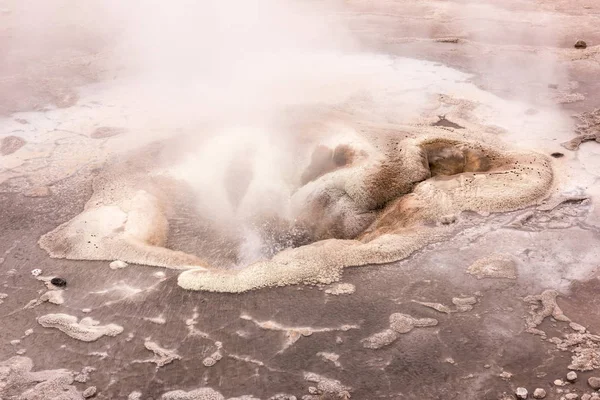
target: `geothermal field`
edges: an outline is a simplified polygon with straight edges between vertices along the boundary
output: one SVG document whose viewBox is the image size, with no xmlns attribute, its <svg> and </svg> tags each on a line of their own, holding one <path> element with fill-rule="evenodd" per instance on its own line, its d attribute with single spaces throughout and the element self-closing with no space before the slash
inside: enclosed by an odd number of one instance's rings
<svg viewBox="0 0 600 400">
<path fill-rule="evenodd" d="M 158 400 L 417 400 L 600 399 L 600 2 L 596 0 L 171 0 L 0 0 L 0 400 L 95 399 Z"/>
</svg>

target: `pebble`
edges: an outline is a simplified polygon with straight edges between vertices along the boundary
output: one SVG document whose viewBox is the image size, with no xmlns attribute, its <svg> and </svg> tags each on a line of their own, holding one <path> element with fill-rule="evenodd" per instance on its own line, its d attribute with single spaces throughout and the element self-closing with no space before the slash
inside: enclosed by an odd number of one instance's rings
<svg viewBox="0 0 600 400">
<path fill-rule="evenodd" d="M 559 386 L 563 386 L 564 384 L 564 382 L 562 380 L 558 379 L 553 381 L 554 385 Z"/>
<path fill-rule="evenodd" d="M 527 399 L 528 395 L 528 390 L 522 387 L 520 387 L 515 390 L 515 393 L 518 399 Z"/>
<path fill-rule="evenodd" d="M 544 399 L 546 396 L 546 392 L 544 389 L 540 388 L 536 388 L 533 393 L 533 397 L 536 399 Z"/>
<path fill-rule="evenodd" d="M 575 382 L 576 381 L 578 376 L 577 376 L 576 372 L 572 371 L 570 371 L 566 376 L 567 381 L 571 382 Z"/>
<path fill-rule="evenodd" d="M 98 389 L 94 386 L 91 386 L 84 390 L 83 394 L 81 395 L 85 398 L 89 398 L 95 395 L 97 390 Z"/>
<path fill-rule="evenodd" d="M 36 277 L 40 275 L 41 275 L 42 271 L 41 269 L 33 269 L 31 272 L 32 275 Z"/>
<path fill-rule="evenodd" d="M 582 40 L 578 40 L 574 45 L 575 48 L 581 49 L 585 49 L 587 47 L 587 43 L 586 42 Z"/>
<path fill-rule="evenodd" d="M 589 386 L 596 390 L 599 389 L 600 389 L 600 378 L 598 377 L 590 377 L 589 379 L 588 377 L 588 382 Z"/>
<path fill-rule="evenodd" d="M 587 392 L 586 394 L 584 394 L 581 396 L 581 400 L 589 400 L 593 397 L 589 394 Z"/>
<path fill-rule="evenodd" d="M 566 400 L 577 400 L 579 397 L 579 395 L 575 393 L 569 393 L 564 396 Z"/>
<path fill-rule="evenodd" d="M 56 278 L 52 278 L 50 281 L 51 284 L 57 287 L 64 287 L 67 285 L 67 281 L 65 279 L 58 277 L 54 277 Z"/>
</svg>

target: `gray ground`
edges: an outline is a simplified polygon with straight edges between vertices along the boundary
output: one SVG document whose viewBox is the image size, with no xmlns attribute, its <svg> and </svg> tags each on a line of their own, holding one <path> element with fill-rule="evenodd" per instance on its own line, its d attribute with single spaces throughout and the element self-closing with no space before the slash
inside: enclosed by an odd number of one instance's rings
<svg viewBox="0 0 600 400">
<path fill-rule="evenodd" d="M 31 398 L 78 398 L 85 389 L 95 385 L 97 399 L 124 399 L 138 391 L 141 399 L 178 398 L 203 399 L 201 392 L 169 398 L 168 391 L 211 388 L 229 399 L 245 395 L 267 400 L 280 392 L 306 399 L 497 399 L 514 393 L 517 387 L 544 388 L 550 400 L 574 393 L 581 397 L 592 392 L 587 378 L 600 375 L 600 316 L 598 309 L 600 238 L 598 143 L 586 143 L 574 152 L 561 147 L 559 136 L 549 131 L 544 151 L 565 153 L 557 166 L 564 169 L 562 201 L 500 215 L 462 214 L 458 219 L 458 233 L 450 240 L 429 246 L 397 264 L 346 269 L 341 282 L 354 285 L 355 292 L 335 295 L 336 284 L 321 287 L 293 286 L 232 295 L 185 291 L 177 286 L 177 271 L 133 265 L 122 269 L 110 269 L 107 261 L 71 261 L 51 258 L 36 244 L 40 236 L 80 213 L 92 193 L 91 179 L 97 172 L 96 155 L 75 155 L 77 148 L 110 146 L 106 129 L 93 136 L 59 127 L 61 115 L 51 114 L 45 127 L 33 111 L 42 107 L 69 107 L 78 100 L 63 93 L 78 93 L 80 84 L 99 79 L 85 61 L 81 67 L 71 62 L 72 72 L 50 65 L 42 71 L 0 69 L 2 120 L 0 126 L 0 294 L 0 369 L 0 397 L 4 399 Z M 592 1 L 539 2 L 496 1 L 499 11 L 484 12 L 468 2 L 348 2 L 346 19 L 367 49 L 437 62 L 474 74 L 473 81 L 483 89 L 509 100 L 527 91 L 534 106 L 551 98 L 565 115 L 594 111 L 600 106 L 600 6 Z M 59 329 L 43 327 L 35 318 L 60 313 L 99 321 L 97 341 L 75 340 Z M 186 250 L 197 237 L 194 225 L 173 220 L 169 247 Z M 41 139 L 32 150 L 7 137 L 34 135 L 30 125 L 56 136 L 50 151 Z M 47 290 L 43 277 L 66 278 L 62 304 L 40 301 Z M 551 82 L 539 73 L 541 48 L 556 56 L 559 71 Z M 34 371 L 67 369 L 71 372 L 26 375 L 14 368 L 16 355 L 32 359 Z M 49 159 L 71 157 L 64 154 L 75 154 L 69 173 L 55 172 Z M 0 54 L 27 65 L 30 57 L 7 46 Z M 578 371 L 576 383 L 554 384 L 571 370 Z M 505 76 L 505 65 L 520 65 L 524 73 Z M 11 26 L 0 28 L 0 44 L 9 43 Z M 80 61 L 96 54 L 77 43 Z M 48 92 L 20 89 L 38 87 L 35 79 L 48 83 Z M 575 50 L 572 45 L 580 38 L 589 43 L 586 50 Z M 4 157 L 26 151 L 23 164 Z M 72 377 L 87 367 L 95 368 L 86 379 Z M 477 23 L 461 23 L 468 13 L 478 14 Z M 124 328 L 116 332 L 101 327 L 111 323 Z M 548 27 L 538 13 L 555 18 Z M 11 21 L 10 4 L 0 21 Z M 38 385 L 52 381 L 56 392 Z M 37 280 L 30 271 L 43 270 Z"/>
</svg>

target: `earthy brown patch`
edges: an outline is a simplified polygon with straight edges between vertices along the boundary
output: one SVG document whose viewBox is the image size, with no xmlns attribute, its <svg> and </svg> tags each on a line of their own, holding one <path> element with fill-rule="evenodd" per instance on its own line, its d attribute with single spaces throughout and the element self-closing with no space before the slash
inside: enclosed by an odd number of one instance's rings
<svg viewBox="0 0 600 400">
<path fill-rule="evenodd" d="M 13 153 L 20 149 L 20 148 L 26 144 L 25 140 L 19 137 L 15 136 L 7 136 L 0 141 L 0 155 L 8 155 Z"/>
</svg>

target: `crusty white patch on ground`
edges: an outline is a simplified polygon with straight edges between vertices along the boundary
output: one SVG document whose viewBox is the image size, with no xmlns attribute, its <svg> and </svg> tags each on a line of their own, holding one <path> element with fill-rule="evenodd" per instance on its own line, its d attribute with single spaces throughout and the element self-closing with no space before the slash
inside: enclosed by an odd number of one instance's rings
<svg viewBox="0 0 600 400">
<path fill-rule="evenodd" d="M 144 343 L 145 348 L 150 351 L 154 353 L 154 356 L 150 359 L 138 361 L 133 362 L 151 363 L 155 363 L 158 369 L 159 368 L 176 360 L 180 360 L 181 356 L 177 354 L 175 350 L 167 349 L 163 348 L 155 342 L 147 339 Z"/>
<path fill-rule="evenodd" d="M 323 328 L 301 327 L 293 327 L 285 326 L 274 321 L 258 321 L 246 314 L 242 314 L 240 318 L 251 321 L 261 328 L 266 330 L 279 331 L 284 332 L 285 336 L 281 351 L 281 353 L 298 341 L 302 337 L 310 336 L 314 333 L 338 331 L 347 331 L 351 329 L 358 329 L 359 325 L 344 325 L 334 328 Z"/>
<path fill-rule="evenodd" d="M 148 321 L 156 324 L 163 325 L 166 323 L 166 320 L 163 315 L 159 315 L 161 316 L 151 318 L 149 317 L 144 317 L 143 319 L 146 321 Z"/>
<path fill-rule="evenodd" d="M 96 370 L 96 368 L 90 366 L 87 366 L 83 367 L 81 372 L 74 377 L 74 381 L 82 383 L 86 383 L 89 378 L 90 374 Z"/>
<path fill-rule="evenodd" d="M 412 301 L 416 303 L 435 310 L 439 312 L 448 314 L 456 312 L 465 312 L 469 311 L 473 309 L 473 305 L 477 303 L 477 297 L 456 297 L 451 299 L 456 308 L 452 309 L 449 307 L 440 303 L 424 302 L 414 300 Z"/>
<path fill-rule="evenodd" d="M 335 353 L 327 352 L 318 352 L 317 355 L 324 359 L 324 360 L 332 362 L 337 368 L 341 368 L 341 364 L 339 361 L 339 355 Z"/>
<path fill-rule="evenodd" d="M 125 268 L 129 265 L 125 262 L 120 260 L 115 260 L 110 263 L 109 266 L 112 269 L 120 269 Z"/>
<path fill-rule="evenodd" d="M 556 300 L 559 295 L 557 291 L 553 290 L 547 290 L 538 295 L 530 295 L 525 297 L 524 301 L 531 304 L 530 314 L 526 320 L 526 331 L 530 333 L 540 335 L 546 338 L 546 333 L 536 328 L 548 317 L 552 317 L 559 321 L 570 322 L 570 319 L 565 315 L 557 304 Z"/>
<path fill-rule="evenodd" d="M 103 336 L 115 336 L 123 332 L 123 327 L 115 324 L 100 325 L 99 322 L 89 317 L 83 318 L 79 323 L 77 317 L 62 313 L 60 314 L 49 314 L 42 316 L 37 319 L 38 323 L 44 327 L 49 328 L 56 328 L 71 337 L 78 340 L 89 342 L 97 340 Z"/>
<path fill-rule="evenodd" d="M 33 308 L 45 302 L 48 302 L 53 304 L 60 305 L 64 303 L 63 292 L 62 290 L 51 290 L 46 292 L 38 299 L 31 300 L 28 304 L 24 306 L 24 310 L 25 309 Z"/>
<path fill-rule="evenodd" d="M 213 366 L 219 361 L 223 358 L 222 351 L 222 347 L 223 347 L 221 342 L 218 341 L 214 343 L 217 348 L 218 349 L 209 356 L 203 359 L 203 364 L 205 367 L 209 367 Z"/>
<path fill-rule="evenodd" d="M 32 372 L 33 362 L 29 357 L 16 356 L 7 360 L 0 362 L 0 395 L 6 399 L 29 399 L 33 400 L 50 399 L 73 400 L 81 400 L 83 395 L 73 384 L 74 380 L 72 372 L 65 369 L 47 370 Z"/>
<path fill-rule="evenodd" d="M 439 323 L 436 319 L 428 318 L 424 318 L 418 319 L 406 314 L 399 313 L 395 313 L 390 315 L 389 319 L 390 325 L 389 329 L 384 330 L 362 340 L 363 345 L 365 348 L 378 349 L 391 344 L 399 338 L 401 334 L 405 334 L 418 327 L 428 327 L 435 326 Z"/>
<path fill-rule="evenodd" d="M 562 311 L 558 305 L 556 300 L 559 295 L 557 291 L 553 290 L 547 290 L 538 295 L 531 295 L 524 298 L 524 300 L 532 305 L 530 313 L 526 320 L 526 331 L 533 334 L 546 338 L 548 334 L 537 327 L 548 317 L 551 317 L 558 321 L 569 323 L 569 326 L 574 332 L 563 333 L 562 337 L 553 337 L 547 340 L 556 345 L 557 349 L 563 351 L 568 351 L 572 353 L 571 362 L 567 367 L 572 370 L 585 371 L 594 370 L 600 368 L 600 335 L 592 334 L 583 326 L 570 320 Z"/>
<path fill-rule="evenodd" d="M 353 284 L 349 283 L 339 283 L 333 285 L 329 288 L 325 290 L 326 295 L 327 294 L 336 295 L 344 295 L 351 294 L 355 292 L 355 287 Z"/>
<path fill-rule="evenodd" d="M 467 273 L 474 275 L 477 279 L 490 278 L 494 278 L 517 279 L 516 263 L 511 256 L 503 254 L 492 254 L 492 255 L 479 259 L 467 268 Z"/>
<path fill-rule="evenodd" d="M 304 396 L 301 398 L 308 400 L 318 400 L 324 398 L 328 398 L 328 396 L 334 396 L 333 398 L 344 400 L 349 400 L 351 396 L 350 393 L 353 389 L 351 387 L 343 385 L 340 381 L 328 378 L 318 374 L 310 372 L 304 372 L 304 378 L 306 381 L 316 383 L 316 387 L 309 388 L 309 395 Z"/>
<path fill-rule="evenodd" d="M 161 396 L 160 400 L 225 400 L 225 397 L 218 392 L 210 388 L 201 388 L 193 390 L 187 392 L 182 390 L 176 390 L 165 393 Z"/>
</svg>

